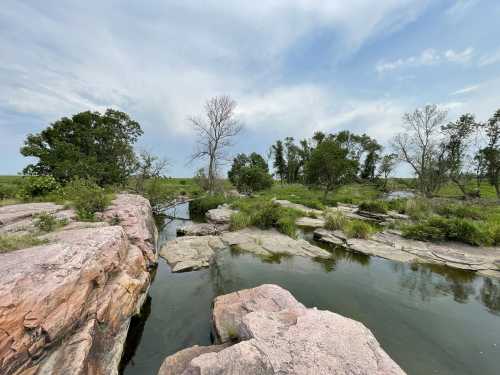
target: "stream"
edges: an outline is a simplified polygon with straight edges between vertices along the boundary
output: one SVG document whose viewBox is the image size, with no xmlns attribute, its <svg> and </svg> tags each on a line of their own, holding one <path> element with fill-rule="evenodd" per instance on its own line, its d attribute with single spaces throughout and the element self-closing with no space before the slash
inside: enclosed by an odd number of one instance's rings
<svg viewBox="0 0 500 375">
<path fill-rule="evenodd" d="M 333 255 L 331 260 L 320 262 L 300 257 L 289 257 L 273 262 L 266 262 L 250 254 L 232 252 L 228 249 L 219 253 L 216 264 L 208 269 L 184 273 L 173 273 L 161 257 L 148 296 L 140 316 L 133 318 L 127 339 L 120 371 L 125 375 L 155 375 L 165 357 L 189 346 L 211 344 L 210 327 L 211 306 L 214 296 L 267 283 L 274 283 L 286 288 L 304 305 L 332 311 L 362 322 L 371 330 L 387 353 L 409 374 L 469 374 L 498 375 L 500 371 L 500 280 L 477 276 L 473 273 L 443 267 L 400 263 L 331 248 Z M 173 220 L 164 225 L 160 233 L 160 243 L 176 237 L 176 228 L 189 222 L 188 203 L 171 208 L 169 214 L 186 220 Z M 311 236 L 304 235 L 312 243 Z"/>
</svg>

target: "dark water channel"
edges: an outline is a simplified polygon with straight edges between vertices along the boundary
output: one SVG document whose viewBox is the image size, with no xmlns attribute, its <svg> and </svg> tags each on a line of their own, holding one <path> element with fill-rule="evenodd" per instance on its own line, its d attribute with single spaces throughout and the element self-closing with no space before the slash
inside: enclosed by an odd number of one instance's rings
<svg viewBox="0 0 500 375">
<path fill-rule="evenodd" d="M 291 291 L 297 299 L 307 306 L 330 310 L 360 321 L 370 328 L 388 354 L 410 374 L 473 374 L 500 375 L 500 281 L 476 276 L 472 273 L 455 271 L 449 268 L 411 265 L 331 249 L 333 253 L 331 261 L 321 263 L 301 257 L 286 258 L 270 263 L 248 254 L 235 254 L 228 250 L 219 255 L 216 266 L 201 271 L 173 274 L 161 257 L 141 318 L 133 319 L 123 360 L 123 374 L 130 375 L 156 374 L 164 358 L 179 350 L 196 344 L 203 345 L 210 344 L 210 311 L 212 300 L 217 295 L 266 283 L 275 283 Z M 161 230 L 161 241 L 174 238 L 176 226 L 184 224 L 184 220 L 173 220 Z M 190 218 L 186 204 L 176 208 L 176 217 Z"/>
</svg>

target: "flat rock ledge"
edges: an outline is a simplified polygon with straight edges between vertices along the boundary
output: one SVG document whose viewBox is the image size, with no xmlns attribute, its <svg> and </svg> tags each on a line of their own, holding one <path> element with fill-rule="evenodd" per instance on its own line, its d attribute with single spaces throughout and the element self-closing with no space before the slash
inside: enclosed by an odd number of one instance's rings
<svg viewBox="0 0 500 375">
<path fill-rule="evenodd" d="M 486 276 L 500 277 L 500 247 L 476 247 L 465 244 L 452 242 L 438 243 L 425 242 L 403 238 L 399 232 L 394 230 L 388 230 L 374 234 L 368 239 L 360 239 L 348 238 L 342 231 L 332 231 L 321 228 L 314 231 L 314 236 L 317 240 L 341 246 L 347 250 L 363 253 L 401 262 L 414 262 L 438 264 L 460 269 L 475 271 Z"/>
<path fill-rule="evenodd" d="M 199 236 L 216 235 L 220 234 L 225 231 L 229 230 L 229 225 L 225 224 L 198 223 L 194 223 L 186 225 L 181 227 L 177 228 L 177 236 Z"/>
<path fill-rule="evenodd" d="M 137 313 L 145 299 L 150 282 L 149 266 L 156 261 L 156 231 L 149 202 L 145 199 L 136 195 L 118 194 L 111 207 L 103 215 L 103 219 L 111 218 L 120 225 L 111 225 L 107 222 L 85 223 L 74 221 L 60 230 L 45 235 L 48 244 L 0 254 L 0 371 L 1 375 L 66 374 L 117 374 L 120 360 L 131 317 Z M 63 212 L 62 206 L 44 203 L 4 207 L 0 209 L 1 229 L 29 219 L 36 213 L 45 212 L 56 214 Z"/>
<path fill-rule="evenodd" d="M 304 240 L 295 240 L 275 230 L 262 230 L 255 228 L 246 228 L 240 231 L 223 233 L 219 236 L 192 236 L 180 237 L 166 242 L 162 247 L 160 251 L 160 256 L 164 258 L 172 268 L 172 272 L 180 272 L 196 270 L 207 267 L 212 263 L 218 251 L 231 247 L 235 248 L 240 251 L 248 252 L 256 255 L 265 257 L 280 256 L 296 256 L 328 258 L 332 255 L 329 252 L 316 246 L 310 244 Z"/>
<path fill-rule="evenodd" d="M 166 358 L 157 375 L 180 375 L 203 374 L 237 375 L 244 374 L 314 375 L 318 374 L 399 375 L 405 373 L 380 346 L 370 330 L 361 323 L 334 313 L 305 307 L 300 303 L 287 291 L 276 285 L 261 285 L 261 286 L 217 297 L 214 303 L 213 315 L 214 329 L 220 345 L 188 348 Z"/>
<path fill-rule="evenodd" d="M 216 224 L 229 224 L 230 222 L 231 215 L 238 212 L 238 211 L 230 208 L 228 204 L 223 204 L 214 209 L 209 210 L 206 214 L 206 218 L 209 223 Z"/>
</svg>

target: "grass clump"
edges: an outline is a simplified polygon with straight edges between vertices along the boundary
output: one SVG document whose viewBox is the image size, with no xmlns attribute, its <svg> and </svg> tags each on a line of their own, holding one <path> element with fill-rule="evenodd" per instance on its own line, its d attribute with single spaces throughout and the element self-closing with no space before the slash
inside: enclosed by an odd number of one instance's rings
<svg viewBox="0 0 500 375">
<path fill-rule="evenodd" d="M 251 225 L 251 217 L 245 213 L 243 212 L 238 212 L 233 214 L 232 214 L 230 218 L 230 230 L 233 231 L 239 230 L 247 227 Z"/>
<path fill-rule="evenodd" d="M 384 201 L 378 200 L 373 200 L 369 201 L 364 201 L 360 203 L 359 208 L 360 210 L 365 211 L 376 213 L 386 214 L 388 209 L 387 205 Z"/>
<path fill-rule="evenodd" d="M 340 212 L 336 211 L 337 212 L 327 211 L 324 216 L 325 216 L 325 228 L 332 231 L 337 230 L 342 230 L 348 221 L 344 214 Z"/>
<path fill-rule="evenodd" d="M 53 231 L 58 228 L 59 228 L 68 224 L 68 219 L 64 218 L 65 219 L 57 219 L 54 215 L 44 212 L 36 215 L 34 223 L 35 227 L 41 231 L 45 232 L 49 232 Z"/>
<path fill-rule="evenodd" d="M 486 246 L 494 244 L 499 239 L 494 237 L 498 233 L 496 228 L 490 227 L 483 222 L 460 218 L 449 218 L 438 216 L 433 216 L 428 219 L 415 224 L 405 225 L 403 228 L 403 236 L 409 238 L 425 241 L 442 241 L 446 240 L 463 242 L 475 246 Z"/>
<path fill-rule="evenodd" d="M 0 253 L 2 253 L 22 249 L 27 248 L 44 244 L 48 242 L 47 240 L 41 239 L 34 236 L 34 235 L 29 234 L 27 235 L 0 235 Z"/>
<path fill-rule="evenodd" d="M 439 204 L 435 207 L 435 212 L 440 215 L 446 217 L 450 218 L 452 217 L 473 219 L 474 220 L 481 220 L 485 218 L 485 214 L 483 209 L 481 207 L 472 205 L 465 204 L 449 203 Z"/>
<path fill-rule="evenodd" d="M 345 234 L 350 238 L 368 239 L 371 234 L 375 232 L 375 228 L 368 223 L 361 220 L 349 220 L 342 228 Z"/>
</svg>

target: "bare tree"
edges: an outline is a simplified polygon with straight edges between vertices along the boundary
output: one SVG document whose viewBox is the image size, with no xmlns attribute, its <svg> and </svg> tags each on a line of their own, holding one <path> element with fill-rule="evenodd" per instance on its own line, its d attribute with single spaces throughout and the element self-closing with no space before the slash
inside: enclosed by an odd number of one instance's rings
<svg viewBox="0 0 500 375">
<path fill-rule="evenodd" d="M 212 98 L 205 103 L 205 112 L 206 118 L 195 117 L 189 118 L 197 134 L 197 148 L 192 156 L 191 160 L 200 159 L 208 159 L 208 190 L 211 195 L 214 191 L 215 181 L 219 167 L 227 158 L 226 151 L 232 144 L 233 138 L 241 131 L 242 127 L 234 117 L 234 111 L 237 103 L 228 96 L 218 96 Z"/>
<path fill-rule="evenodd" d="M 447 117 L 447 112 L 439 109 L 436 105 L 426 105 L 425 107 L 416 109 L 413 113 L 407 113 L 402 117 L 405 124 L 405 132 L 396 135 L 393 142 L 393 146 L 400 159 L 408 163 L 416 174 L 421 192 L 428 196 L 432 194 L 441 185 L 444 180 L 445 164 L 445 151 L 440 141 L 439 132 Z"/>
<path fill-rule="evenodd" d="M 136 157 L 137 161 L 135 173 L 135 191 L 143 195 L 145 191 L 145 184 L 148 180 L 162 177 L 166 170 L 169 164 L 167 159 L 157 157 L 150 152 L 143 149 Z"/>
</svg>

